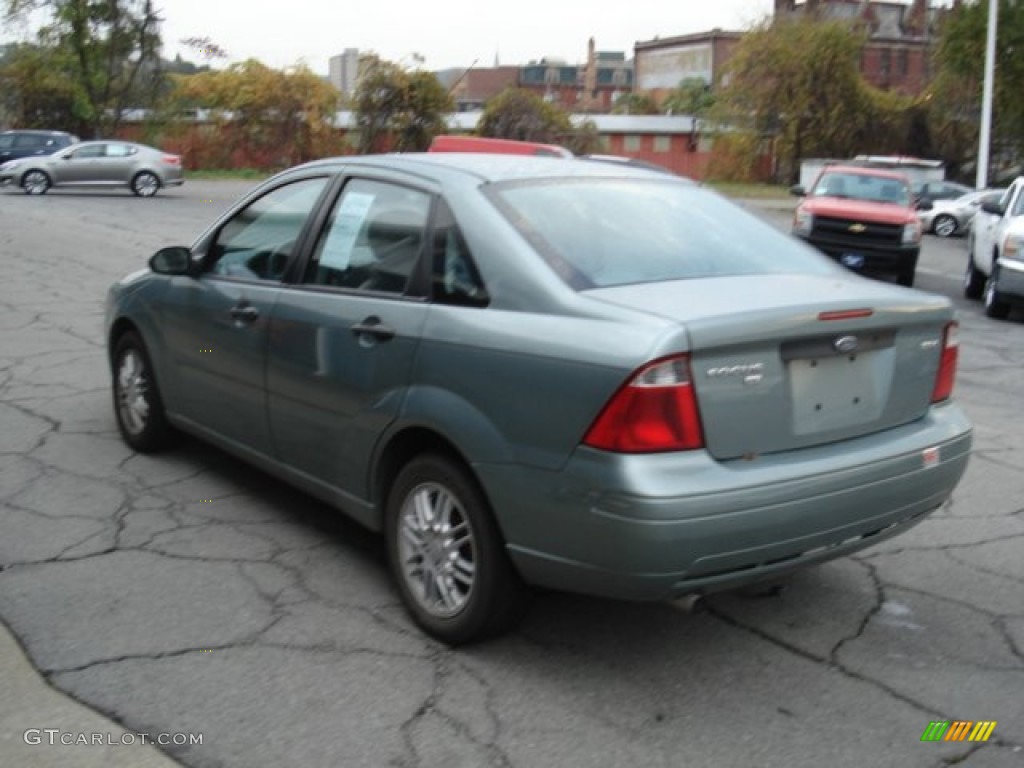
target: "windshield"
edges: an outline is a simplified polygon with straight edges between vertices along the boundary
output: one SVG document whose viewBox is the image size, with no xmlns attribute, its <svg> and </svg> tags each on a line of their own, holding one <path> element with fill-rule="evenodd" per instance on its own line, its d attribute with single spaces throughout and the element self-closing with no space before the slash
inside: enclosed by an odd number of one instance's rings
<svg viewBox="0 0 1024 768">
<path fill-rule="evenodd" d="M 585 178 L 506 183 L 491 187 L 489 194 L 502 212 L 566 282 L 578 290 L 635 283 L 720 276 L 783 273 L 829 273 L 835 269 L 823 256 L 706 189 L 681 182 L 615 178 Z"/>
<path fill-rule="evenodd" d="M 910 193 L 907 184 L 896 178 L 864 174 L 836 172 L 834 173 L 824 173 L 818 180 L 811 194 L 816 197 L 825 196 L 867 201 L 891 203 L 902 205 L 910 205 Z"/>
</svg>

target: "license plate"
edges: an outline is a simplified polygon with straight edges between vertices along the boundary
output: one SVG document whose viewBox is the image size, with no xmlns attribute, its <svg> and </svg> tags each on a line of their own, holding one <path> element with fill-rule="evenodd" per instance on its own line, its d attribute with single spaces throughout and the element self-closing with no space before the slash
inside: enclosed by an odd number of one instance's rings
<svg viewBox="0 0 1024 768">
<path fill-rule="evenodd" d="M 843 265 L 850 268 L 862 268 L 864 265 L 865 259 L 862 254 L 852 253 L 843 253 L 840 260 Z"/>
</svg>

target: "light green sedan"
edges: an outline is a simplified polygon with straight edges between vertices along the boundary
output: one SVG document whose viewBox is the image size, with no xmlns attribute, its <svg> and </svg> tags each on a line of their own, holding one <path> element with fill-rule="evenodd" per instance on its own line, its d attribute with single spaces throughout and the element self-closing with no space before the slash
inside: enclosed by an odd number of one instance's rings
<svg viewBox="0 0 1024 768">
<path fill-rule="evenodd" d="M 201 437 L 337 507 L 386 538 L 391 568 L 408 611 L 425 631 L 450 644 L 464 643 L 508 630 L 524 613 L 531 585 L 634 600 L 656 600 L 733 588 L 850 553 L 910 528 L 947 500 L 967 466 L 972 428 L 952 396 L 958 349 L 954 311 L 946 298 L 860 278 L 698 185 L 666 174 L 581 160 L 465 154 L 331 158 L 277 174 L 233 207 L 192 245 L 161 249 L 144 269 L 111 287 L 106 321 L 116 416 L 124 440 L 139 452 L 163 449 L 178 429 Z"/>
</svg>

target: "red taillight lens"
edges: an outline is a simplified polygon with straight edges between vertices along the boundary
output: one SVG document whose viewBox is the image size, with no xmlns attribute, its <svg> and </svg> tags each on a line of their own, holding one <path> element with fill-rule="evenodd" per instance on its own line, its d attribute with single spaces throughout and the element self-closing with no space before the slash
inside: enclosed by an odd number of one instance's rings
<svg viewBox="0 0 1024 768">
<path fill-rule="evenodd" d="M 626 384 L 615 393 L 591 426 L 583 440 L 584 444 L 597 449 L 627 453 L 666 452 L 697 449 L 703 447 L 704 443 L 697 403 L 691 380 L 688 356 L 684 355 L 651 362 L 635 373 Z"/>
<path fill-rule="evenodd" d="M 959 343 L 958 336 L 958 322 L 951 322 L 945 327 L 943 337 L 943 347 L 939 366 L 931 399 L 932 404 L 943 401 L 950 397 L 953 390 L 958 358 Z"/>
<path fill-rule="evenodd" d="M 160 160 L 165 164 L 177 166 L 181 164 L 181 160 L 180 156 L 172 155 L 164 155 Z"/>
</svg>

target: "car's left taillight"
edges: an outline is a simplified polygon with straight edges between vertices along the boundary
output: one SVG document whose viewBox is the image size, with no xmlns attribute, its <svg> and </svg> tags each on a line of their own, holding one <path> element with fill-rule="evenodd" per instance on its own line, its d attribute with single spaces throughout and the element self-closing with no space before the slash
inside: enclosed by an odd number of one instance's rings
<svg viewBox="0 0 1024 768">
<path fill-rule="evenodd" d="M 938 403 L 950 398 L 953 390 L 958 359 L 959 342 L 958 333 L 958 323 L 954 321 L 947 324 L 943 333 L 942 349 L 939 368 L 936 377 L 931 399 L 931 403 Z"/>
<path fill-rule="evenodd" d="M 643 453 L 694 450 L 705 446 L 696 395 L 693 387 L 688 355 L 679 355 L 653 361 L 638 369 L 610 399 L 588 430 L 583 440 L 585 445 L 602 450 L 625 453 Z"/>
</svg>

